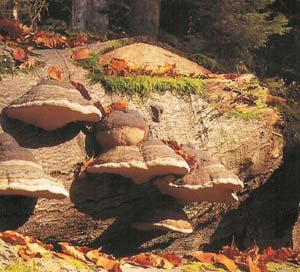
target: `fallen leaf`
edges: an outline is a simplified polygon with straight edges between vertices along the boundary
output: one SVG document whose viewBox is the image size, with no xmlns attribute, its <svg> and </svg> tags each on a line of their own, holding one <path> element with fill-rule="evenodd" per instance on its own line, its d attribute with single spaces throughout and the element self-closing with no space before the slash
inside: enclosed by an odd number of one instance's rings
<svg viewBox="0 0 300 272">
<path fill-rule="evenodd" d="M 24 245 L 26 244 L 24 236 L 14 231 L 6 231 L 2 233 L 1 237 L 5 242 L 16 245 Z"/>
<path fill-rule="evenodd" d="M 34 35 L 32 39 L 32 40 L 37 46 L 51 48 L 51 49 L 56 48 L 63 48 L 68 46 L 67 41 L 66 43 L 66 38 L 57 34 L 56 33 L 43 30 L 44 31 L 39 31 L 36 33 Z"/>
<path fill-rule="evenodd" d="M 76 61 L 81 60 L 85 60 L 89 58 L 89 49 L 87 48 L 81 48 L 83 49 L 79 49 L 75 51 L 74 51 L 71 57 L 71 59 Z"/>
<path fill-rule="evenodd" d="M 249 256 L 248 256 L 246 261 L 248 265 L 249 271 L 252 272 L 262 272 L 254 263 L 251 257 Z"/>
<path fill-rule="evenodd" d="M 50 79 L 58 80 L 59 81 L 64 81 L 64 69 L 61 67 L 56 67 L 52 66 L 48 68 L 48 75 Z"/>
<path fill-rule="evenodd" d="M 229 258 L 222 254 L 217 254 L 216 256 L 215 254 L 214 260 L 216 263 L 220 263 L 224 265 L 230 272 L 235 272 L 239 269 L 238 268 L 233 260 L 229 259 Z"/>
<path fill-rule="evenodd" d="M 99 109 L 102 114 L 103 115 L 107 114 L 107 108 L 104 107 L 100 101 L 96 101 L 92 104 Z"/>
<path fill-rule="evenodd" d="M 194 252 L 190 255 L 199 261 L 205 263 L 213 264 L 214 263 L 214 259 L 216 255 L 215 253 L 208 253 L 200 251 L 196 251 L 198 252 Z"/>
<path fill-rule="evenodd" d="M 89 37 L 85 34 L 83 33 L 78 35 L 72 36 L 67 38 L 67 44 L 71 47 L 76 47 L 88 44 L 89 42 Z"/>
<path fill-rule="evenodd" d="M 81 83 L 70 80 L 70 82 L 81 94 L 85 99 L 90 100 L 92 99 L 91 96 L 90 96 L 88 91 L 82 83 L 81 85 Z"/>
<path fill-rule="evenodd" d="M 228 73 L 229 74 L 224 74 L 224 78 L 230 80 L 234 80 L 240 77 L 241 75 L 240 74 Z"/>
<path fill-rule="evenodd" d="M 113 103 L 109 105 L 109 108 L 113 111 L 124 111 L 124 112 L 128 111 L 128 102 L 125 100 L 120 100 L 118 101 Z"/>
<path fill-rule="evenodd" d="M 33 30 L 30 28 L 26 27 L 21 24 L 18 20 L 12 19 L 1 18 L 0 21 L 0 30 L 9 36 L 10 39 L 16 39 L 22 36 L 22 35 L 26 35 L 30 33 Z"/>
<path fill-rule="evenodd" d="M 19 67 L 22 69 L 28 69 L 36 66 L 37 63 L 36 62 L 34 59 L 28 59 L 22 63 Z"/>
<path fill-rule="evenodd" d="M 113 76 L 111 75 L 121 76 L 125 76 L 129 74 L 130 70 L 128 63 L 123 59 L 113 58 L 110 63 L 103 66 L 104 69 L 106 73 L 106 75 Z"/>
<path fill-rule="evenodd" d="M 119 264 L 119 263 L 113 256 L 103 253 L 99 250 L 90 250 L 86 255 L 87 258 L 98 266 L 105 269 L 105 270 L 112 271 L 114 268 L 116 272 L 117 267 Z"/>
<path fill-rule="evenodd" d="M 19 47 L 17 47 L 13 50 L 12 55 L 14 59 L 15 60 L 21 62 L 25 62 L 28 58 L 27 54 L 26 54 L 25 50 Z"/>
<path fill-rule="evenodd" d="M 182 264 L 182 258 L 173 253 L 163 253 L 165 254 L 159 255 L 163 258 L 167 260 L 175 266 L 178 266 Z"/>
<path fill-rule="evenodd" d="M 79 177 L 83 175 L 88 167 L 94 160 L 96 158 L 92 157 L 89 157 L 91 158 L 86 158 L 83 162 L 81 167 L 80 168 Z"/>
<path fill-rule="evenodd" d="M 77 259 L 86 262 L 84 261 L 88 261 L 87 260 L 85 256 L 85 254 L 91 249 L 84 247 L 73 246 L 69 243 L 63 242 L 58 244 L 61 246 L 62 250 L 63 253 L 69 256 L 71 256 Z"/>
<path fill-rule="evenodd" d="M 141 253 L 135 256 L 130 257 L 124 260 L 128 263 L 135 266 L 139 266 L 145 268 L 149 268 L 153 267 L 153 261 L 151 259 L 149 254 L 143 253 Z"/>
<path fill-rule="evenodd" d="M 34 253 L 29 250 L 25 247 L 21 247 L 20 249 L 19 247 L 18 254 L 23 260 L 27 262 L 28 261 L 34 257 Z"/>
</svg>

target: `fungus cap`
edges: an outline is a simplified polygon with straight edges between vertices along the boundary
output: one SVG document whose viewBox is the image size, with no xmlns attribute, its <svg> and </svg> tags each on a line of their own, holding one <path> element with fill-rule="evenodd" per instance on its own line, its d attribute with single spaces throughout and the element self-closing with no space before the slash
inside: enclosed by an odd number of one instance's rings
<svg viewBox="0 0 300 272">
<path fill-rule="evenodd" d="M 138 221 L 131 225 L 136 229 L 142 231 L 156 231 L 156 230 L 177 232 L 189 234 L 193 232 L 193 227 L 188 221 L 187 217 L 183 210 L 171 204 L 165 205 L 163 203 L 162 207 L 158 208 L 157 207 L 149 212 L 143 213 L 141 217 Z"/>
<path fill-rule="evenodd" d="M 187 145 L 182 148 L 187 153 L 196 157 L 196 162 L 193 166 L 190 173 L 181 178 L 177 178 L 171 175 L 156 179 L 154 183 L 158 186 L 162 194 L 170 195 L 184 203 L 205 201 L 210 202 L 217 202 L 231 204 L 238 201 L 235 191 L 239 190 L 243 188 L 243 182 L 235 175 L 226 169 L 222 164 L 211 158 L 208 152 L 196 150 Z"/>
<path fill-rule="evenodd" d="M 177 176 L 182 176 L 189 172 L 189 167 L 184 159 L 175 153 L 172 149 L 165 145 L 161 141 L 155 140 L 151 140 L 143 143 L 141 148 L 135 145 L 127 146 L 117 146 L 102 153 L 88 165 L 87 170 L 88 173 L 100 174 L 105 173 L 116 174 L 130 178 L 134 182 L 138 184 L 144 183 L 155 177 L 164 176 L 171 174 Z"/>
<path fill-rule="evenodd" d="M 0 133 L 0 195 L 18 195 L 32 197 L 40 197 L 61 199 L 69 196 L 68 193 L 62 184 L 61 184 L 55 179 L 45 174 L 43 168 L 37 164 L 32 153 L 28 150 L 19 146 L 13 137 L 5 133 Z"/>
<path fill-rule="evenodd" d="M 31 124 L 49 131 L 62 127 L 71 122 L 79 121 L 98 122 L 102 116 L 100 110 L 98 109 L 82 96 L 79 91 L 74 88 L 71 84 L 65 82 L 61 82 L 53 80 L 45 80 L 32 88 L 25 94 L 11 103 L 6 109 L 6 113 L 8 117 L 22 121 Z"/>
<path fill-rule="evenodd" d="M 139 144 L 142 141 L 148 136 L 148 127 L 145 121 L 138 111 L 132 110 L 127 111 L 127 112 L 115 110 L 103 118 L 103 120 L 97 124 L 96 131 L 96 137 L 99 144 L 103 147 L 108 149 L 116 146 L 135 145 Z"/>
<path fill-rule="evenodd" d="M 174 150 L 159 140 L 150 139 L 150 140 L 144 142 L 142 146 L 142 150 L 145 162 L 147 167 L 151 173 L 152 177 L 165 176 L 171 174 L 177 176 L 183 176 L 189 173 L 190 168 L 186 161 L 180 156 L 175 153 Z"/>
<path fill-rule="evenodd" d="M 138 183 L 143 181 L 148 178 L 144 176 L 147 175 L 147 168 L 144 162 L 142 154 L 138 146 L 118 146 L 101 154 L 88 165 L 87 170 L 88 173 L 99 174 L 107 173 L 120 175 L 129 178 Z"/>
</svg>

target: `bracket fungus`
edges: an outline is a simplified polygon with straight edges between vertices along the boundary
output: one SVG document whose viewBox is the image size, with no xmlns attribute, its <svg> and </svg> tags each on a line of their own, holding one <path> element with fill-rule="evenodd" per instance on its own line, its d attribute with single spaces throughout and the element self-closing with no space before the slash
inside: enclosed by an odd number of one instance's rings
<svg viewBox="0 0 300 272">
<path fill-rule="evenodd" d="M 69 123 L 77 121 L 97 122 L 100 121 L 102 116 L 100 110 L 93 105 L 88 100 L 83 97 L 79 91 L 74 88 L 71 84 L 65 82 L 61 82 L 53 80 L 45 80 L 32 88 L 25 94 L 11 103 L 7 108 L 6 113 L 8 117 L 20 120 L 27 123 L 31 124 L 49 131 L 62 127 Z"/>
<path fill-rule="evenodd" d="M 117 146 L 102 153 L 95 159 L 89 163 L 86 169 L 88 173 L 99 174 L 105 173 L 116 174 L 130 178 L 136 183 L 140 184 L 148 181 L 155 177 L 168 175 L 170 174 L 183 176 L 189 172 L 189 167 L 185 160 L 178 155 L 169 147 L 157 140 L 150 140 L 143 143 L 144 144 L 140 147 L 134 145 L 128 146 Z"/>
<path fill-rule="evenodd" d="M 142 154 L 138 146 L 118 146 L 105 152 L 100 154 L 97 158 L 90 162 L 86 169 L 88 173 L 99 174 L 107 173 L 120 175 L 131 179 L 136 182 L 144 181 L 146 177 L 145 176 L 147 169 Z"/>
<path fill-rule="evenodd" d="M 191 172 L 183 177 L 179 178 L 169 175 L 155 180 L 154 183 L 160 190 L 162 194 L 166 194 L 172 196 L 182 203 L 187 203 L 204 201 L 211 202 L 217 202 L 231 204 L 238 201 L 235 191 L 237 191 L 243 188 L 243 183 L 237 176 L 226 169 L 222 164 L 211 158 L 208 152 L 204 151 L 196 150 L 190 145 L 181 146 L 183 151 L 190 155 L 195 156 L 196 160 L 195 164 L 191 167 Z"/>
<path fill-rule="evenodd" d="M 39 197 L 60 199 L 68 197 L 68 193 L 62 184 L 61 184 L 55 179 L 45 174 L 43 168 L 37 164 L 33 154 L 28 150 L 22 147 L 20 147 L 13 137 L 6 133 L 0 133 L 0 195 L 17 195 L 31 197 Z"/>
<path fill-rule="evenodd" d="M 142 146 L 142 150 L 144 159 L 149 172 L 151 173 L 152 177 L 165 176 L 170 174 L 178 176 L 183 176 L 189 173 L 190 168 L 186 161 L 180 156 L 175 153 L 173 149 L 168 146 L 159 140 L 151 139 L 144 142 Z"/>
<path fill-rule="evenodd" d="M 138 145 L 141 142 L 148 136 L 148 126 L 142 116 L 137 111 L 133 110 L 123 111 L 115 110 L 103 118 L 103 120 L 97 124 L 96 129 L 96 137 L 99 144 L 106 149 L 118 146 Z"/>
<path fill-rule="evenodd" d="M 182 233 L 189 234 L 193 232 L 193 227 L 188 221 L 187 216 L 184 211 L 172 203 L 172 204 L 168 203 L 164 203 L 163 207 L 157 207 L 149 211 L 144 212 L 136 222 L 132 224 L 132 227 L 140 231 L 157 231 L 155 230 L 164 231 L 169 231 L 178 232 Z"/>
</svg>

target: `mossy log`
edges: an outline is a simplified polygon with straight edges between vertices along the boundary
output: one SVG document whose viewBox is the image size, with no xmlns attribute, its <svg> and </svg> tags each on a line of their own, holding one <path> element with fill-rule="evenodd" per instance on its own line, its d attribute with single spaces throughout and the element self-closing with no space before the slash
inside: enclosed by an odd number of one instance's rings
<svg viewBox="0 0 300 272">
<path fill-rule="evenodd" d="M 221 114 L 214 106 L 201 97 L 191 95 L 188 99 L 183 100 L 170 93 L 162 95 L 153 94 L 147 101 L 130 100 L 130 106 L 139 110 L 149 123 L 152 136 L 167 140 L 175 140 L 181 143 L 191 142 L 200 148 L 207 149 L 214 158 L 218 159 L 245 182 L 245 190 L 240 193 L 241 204 L 229 207 L 221 204 L 198 203 L 184 208 L 192 223 L 195 231 L 189 235 L 157 232 L 144 233 L 134 230 L 131 226 L 137 215 L 147 209 L 153 209 L 165 200 L 151 183 L 138 186 L 124 178 L 106 175 L 95 177 L 88 177 L 82 180 L 74 179 L 74 175 L 79 165 L 91 151 L 93 144 L 93 137 L 83 133 L 81 124 L 71 124 L 64 128 L 51 132 L 46 132 L 29 125 L 13 120 L 8 120 L 2 111 L 2 130 L 14 136 L 20 145 L 30 149 L 34 154 L 47 173 L 63 181 L 70 190 L 71 199 L 59 200 L 34 199 L 17 197 L 0 197 L 1 212 L 0 217 L 0 230 L 14 229 L 27 235 L 33 236 L 47 243 L 56 243 L 64 240 L 75 244 L 102 247 L 105 251 L 120 255 L 126 255 L 140 251 L 168 250 L 181 253 L 201 248 L 216 248 L 224 243 L 231 242 L 233 236 L 240 247 L 245 247 L 255 241 L 262 246 L 271 245 L 275 246 L 292 245 L 292 229 L 295 219 L 295 198 L 285 206 L 286 211 L 278 210 L 277 205 L 284 205 L 288 200 L 288 194 L 293 194 L 293 190 L 278 192 L 282 186 L 286 188 L 283 181 L 275 180 L 265 183 L 282 162 L 283 140 L 280 134 L 274 132 L 274 125 L 266 119 L 248 120 L 239 117 L 229 118 Z M 94 99 L 98 99 L 104 104 L 109 104 L 117 99 L 116 95 L 106 92 L 100 84 L 91 84 L 86 76 L 87 72 L 81 68 L 74 66 L 70 60 L 71 50 L 38 50 L 39 60 L 46 60 L 46 66 L 32 73 L 9 76 L 3 76 L 0 86 L 0 106 L 3 110 L 10 102 L 26 92 L 41 80 L 47 77 L 47 66 L 63 66 L 69 79 L 83 83 L 88 89 Z M 159 122 L 153 122 L 153 106 L 163 110 Z M 100 51 L 102 44 L 92 46 Z M 286 217 L 290 211 L 293 216 Z"/>
</svg>

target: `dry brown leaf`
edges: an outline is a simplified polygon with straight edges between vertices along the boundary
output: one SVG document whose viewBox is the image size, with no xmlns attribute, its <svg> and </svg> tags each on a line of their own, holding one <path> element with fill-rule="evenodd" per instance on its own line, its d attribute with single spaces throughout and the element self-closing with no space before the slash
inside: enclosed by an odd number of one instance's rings
<svg viewBox="0 0 300 272">
<path fill-rule="evenodd" d="M 33 36 L 32 40 L 36 45 L 53 49 L 54 48 L 63 48 L 67 46 L 68 46 L 66 39 L 66 38 L 57 34 L 56 33 L 43 30 L 44 31 L 39 31 Z"/>
<path fill-rule="evenodd" d="M 220 263 L 224 265 L 230 272 L 235 272 L 239 269 L 238 268 L 234 261 L 230 259 L 224 255 L 220 254 L 216 254 L 214 258 L 214 260 L 216 263 Z"/>
<path fill-rule="evenodd" d="M 21 247 L 20 249 L 19 247 L 18 254 L 23 260 L 27 262 L 28 261 L 34 257 L 35 257 L 33 252 L 32 252 L 25 247 Z"/>
<path fill-rule="evenodd" d="M 67 44 L 71 47 L 76 47 L 88 44 L 89 42 L 89 38 L 86 34 L 82 33 L 82 34 L 75 36 L 67 38 Z"/>
<path fill-rule="evenodd" d="M 27 54 L 26 54 L 25 50 L 19 47 L 17 47 L 13 50 L 12 55 L 14 60 L 20 62 L 25 62 L 28 58 Z"/>
<path fill-rule="evenodd" d="M 128 102 L 124 100 L 120 100 L 111 104 L 107 107 L 102 107 L 102 105 L 101 104 L 102 109 L 100 108 L 99 108 L 101 111 L 103 115 L 107 115 L 114 111 L 120 111 L 127 112 L 128 110 Z"/>
<path fill-rule="evenodd" d="M 119 263 L 113 256 L 100 252 L 100 250 L 90 250 L 86 255 L 87 258 L 94 263 L 99 267 L 104 268 L 104 269 L 109 271 L 113 271 L 113 269 L 119 266 Z M 116 269 L 115 271 L 117 271 Z"/>
<path fill-rule="evenodd" d="M 78 90 L 85 99 L 90 100 L 92 99 L 90 95 L 89 94 L 88 90 L 86 89 L 84 85 L 78 82 L 70 80 L 69 82 Z"/>
<path fill-rule="evenodd" d="M 56 67 L 52 66 L 48 68 L 48 75 L 50 79 L 58 80 L 59 81 L 64 81 L 64 69 L 61 67 Z"/>
<path fill-rule="evenodd" d="M 167 259 L 157 255 L 145 253 L 139 253 L 141 254 L 124 259 L 124 261 L 132 265 L 141 267 L 145 268 L 149 268 L 153 267 L 160 268 L 168 269 L 169 270 L 173 268 L 174 266 L 171 262 L 167 260 Z"/>
<path fill-rule="evenodd" d="M 62 252 L 67 255 L 75 258 L 82 261 L 87 261 L 87 260 L 85 256 L 89 249 L 85 247 L 79 247 L 73 246 L 69 243 L 63 242 L 58 244 L 62 247 Z"/>
<path fill-rule="evenodd" d="M 73 52 L 73 53 L 71 57 L 71 59 L 77 61 L 81 60 L 85 60 L 89 58 L 89 49 L 87 48 L 83 48 L 79 49 Z"/>
<path fill-rule="evenodd" d="M 93 157 L 89 157 L 91 158 L 86 158 L 83 162 L 80 168 L 79 177 L 83 175 L 88 167 L 94 160 L 95 158 Z"/>
<path fill-rule="evenodd" d="M 6 231 L 2 233 L 1 237 L 5 242 L 16 245 L 24 245 L 26 244 L 25 237 L 22 235 L 14 231 Z"/>
<path fill-rule="evenodd" d="M 175 152 L 177 154 L 183 158 L 188 164 L 190 167 L 191 169 L 194 166 L 197 161 L 197 158 L 194 156 L 193 156 L 182 150 L 182 147 L 175 141 L 167 141 L 166 144 L 170 146 Z"/>
<path fill-rule="evenodd" d="M 109 105 L 109 107 L 111 110 L 112 111 L 124 111 L 124 112 L 128 111 L 128 102 L 125 100 L 120 100 L 118 101 L 113 103 Z"/>
<path fill-rule="evenodd" d="M 213 264 L 214 263 L 214 259 L 216 255 L 215 253 L 208 253 L 200 251 L 196 251 L 198 252 L 194 252 L 190 255 L 199 261 L 205 263 Z"/>
<path fill-rule="evenodd" d="M 14 19 L 10 19 L 2 18 L 0 20 L 0 30 L 8 34 L 9 38 L 14 39 L 16 39 L 22 36 L 22 35 L 26 35 L 30 33 L 31 33 L 32 29 L 24 26 L 18 21 Z"/>
<path fill-rule="evenodd" d="M 128 63 L 123 59 L 121 59 L 113 58 L 109 64 L 103 66 L 104 69 L 107 75 L 112 76 L 112 75 L 121 76 L 126 76 L 130 73 L 130 69 Z"/>
<path fill-rule="evenodd" d="M 251 257 L 249 255 L 246 260 L 246 261 L 248 265 L 249 271 L 252 272 L 262 272 L 254 263 Z"/>
<path fill-rule="evenodd" d="M 124 260 L 128 263 L 135 266 L 139 266 L 145 268 L 149 268 L 153 267 L 153 261 L 151 259 L 149 254 L 143 253 L 141 253 L 135 256 L 130 257 Z"/>
<path fill-rule="evenodd" d="M 25 61 L 19 66 L 21 69 L 28 69 L 36 66 L 37 64 L 35 60 L 33 59 L 29 59 Z"/>
<path fill-rule="evenodd" d="M 175 266 L 178 266 L 182 264 L 182 258 L 173 253 L 165 253 L 161 255 L 159 255 L 163 258 L 167 260 L 172 264 Z"/>
</svg>

